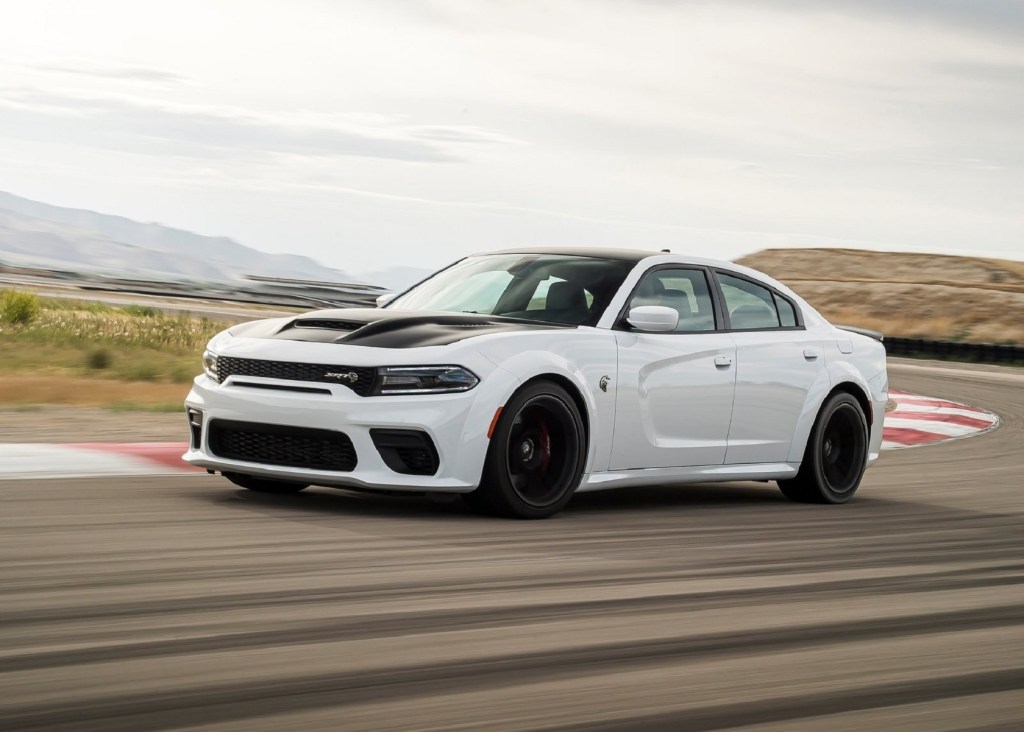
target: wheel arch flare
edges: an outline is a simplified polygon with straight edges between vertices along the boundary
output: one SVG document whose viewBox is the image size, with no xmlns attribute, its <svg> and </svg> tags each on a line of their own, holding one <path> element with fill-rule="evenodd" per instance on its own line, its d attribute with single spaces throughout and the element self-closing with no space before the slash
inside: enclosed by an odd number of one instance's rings
<svg viewBox="0 0 1024 732">
<path fill-rule="evenodd" d="M 515 393 L 529 384 L 545 380 L 550 381 L 564 388 L 573 399 L 582 419 L 587 458 L 584 475 L 604 467 L 595 465 L 596 456 L 600 454 L 603 446 L 604 454 L 609 453 L 611 442 L 611 429 L 601 430 L 601 425 L 612 426 L 614 416 L 614 391 L 600 393 L 605 399 L 600 404 L 595 391 L 602 375 L 616 376 L 612 369 L 614 362 L 584 371 L 563 355 L 549 351 L 531 351 L 520 353 L 496 363 L 499 369 L 513 374 L 518 380 L 514 388 L 509 390 L 502 401 L 495 408 L 502 408 Z M 492 410 L 492 422 L 497 421 Z M 602 415 L 600 410 L 605 410 L 607 414 Z"/>
</svg>

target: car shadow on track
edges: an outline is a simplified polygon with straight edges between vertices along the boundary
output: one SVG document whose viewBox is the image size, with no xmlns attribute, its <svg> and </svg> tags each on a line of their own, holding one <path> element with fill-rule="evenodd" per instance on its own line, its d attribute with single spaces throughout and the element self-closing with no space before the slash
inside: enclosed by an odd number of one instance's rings
<svg viewBox="0 0 1024 732">
<path fill-rule="evenodd" d="M 502 520 L 477 516 L 456 496 L 440 502 L 423 495 L 384 495 L 325 488 L 311 488 L 298 494 L 276 495 L 229 488 L 224 491 L 204 491 L 195 495 L 219 506 L 241 508 L 267 513 L 292 513 L 392 518 L 410 518 L 447 521 L 463 518 L 479 518 L 483 520 Z M 792 506 L 773 484 L 738 483 L 710 485 L 667 485 L 636 487 L 582 493 L 575 496 L 570 504 L 553 520 L 579 518 L 597 514 L 613 513 L 621 515 L 633 512 L 659 514 L 700 510 L 764 506 Z"/>
</svg>

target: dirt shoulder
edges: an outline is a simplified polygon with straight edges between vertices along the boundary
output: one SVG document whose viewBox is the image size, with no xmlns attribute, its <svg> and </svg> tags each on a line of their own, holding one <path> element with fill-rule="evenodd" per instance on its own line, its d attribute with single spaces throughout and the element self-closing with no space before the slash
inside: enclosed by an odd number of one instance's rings
<svg viewBox="0 0 1024 732">
<path fill-rule="evenodd" d="M 73 443 L 94 442 L 183 442 L 188 439 L 183 403 L 189 387 L 181 384 L 133 382 L 54 376 L 0 376 L 0 443 L 33 442 Z"/>
<path fill-rule="evenodd" d="M 120 412 L 92 407 L 72 406 L 46 406 L 29 408 L 0 408 L 0 443 L 84 443 L 107 442 L 125 443 L 144 442 L 187 442 L 188 434 L 184 413 Z"/>
</svg>

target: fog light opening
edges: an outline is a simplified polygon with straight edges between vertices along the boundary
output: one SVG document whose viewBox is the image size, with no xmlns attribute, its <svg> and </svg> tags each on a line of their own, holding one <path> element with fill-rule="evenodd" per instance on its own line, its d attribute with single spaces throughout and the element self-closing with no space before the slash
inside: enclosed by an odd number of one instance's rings
<svg viewBox="0 0 1024 732">
<path fill-rule="evenodd" d="M 203 421 L 203 413 L 197 409 L 187 408 L 186 412 L 190 431 L 190 448 L 197 450 L 201 447 L 201 437 Z"/>
<path fill-rule="evenodd" d="M 370 429 L 371 438 L 381 457 L 387 467 L 397 473 L 412 475 L 434 475 L 439 467 L 438 454 L 432 440 L 425 432 L 418 430 L 386 429 Z"/>
</svg>

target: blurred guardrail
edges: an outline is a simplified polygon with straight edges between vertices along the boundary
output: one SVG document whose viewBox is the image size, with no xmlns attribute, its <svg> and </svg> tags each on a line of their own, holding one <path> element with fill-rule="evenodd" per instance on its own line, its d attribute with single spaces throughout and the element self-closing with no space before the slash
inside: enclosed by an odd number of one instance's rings
<svg viewBox="0 0 1024 732">
<path fill-rule="evenodd" d="M 1024 365 L 1024 347 L 1015 345 L 993 344 L 979 344 L 950 341 L 885 337 L 883 341 L 888 355 L 938 359 L 997 364 L 1017 364 Z"/>
</svg>

